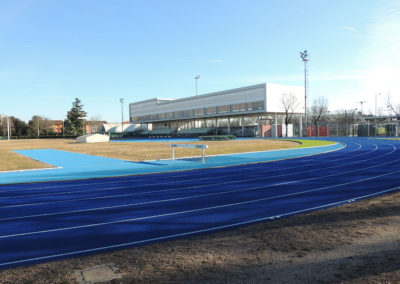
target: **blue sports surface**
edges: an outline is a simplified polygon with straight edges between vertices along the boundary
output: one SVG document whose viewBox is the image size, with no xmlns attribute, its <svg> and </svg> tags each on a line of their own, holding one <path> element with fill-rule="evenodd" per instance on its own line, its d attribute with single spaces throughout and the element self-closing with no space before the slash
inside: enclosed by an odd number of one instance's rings
<svg viewBox="0 0 400 284">
<path fill-rule="evenodd" d="M 257 163 L 153 174 L 115 177 L 109 178 L 0 185 L 0 265 L 1 269 L 99 252 L 199 234 L 265 221 L 338 205 L 400 190 L 400 141 L 392 140 L 353 138 L 338 138 L 333 140 L 343 143 L 345 147 L 321 154 L 268 162 L 259 161 L 256 154 L 251 158 Z"/>
<path fill-rule="evenodd" d="M 136 162 L 108 158 L 50 149 L 20 150 L 15 152 L 57 167 L 58 168 L 0 173 L 0 184 L 67 180 L 106 177 L 111 177 L 138 174 L 158 173 L 164 172 L 216 167 L 235 165 L 292 158 L 301 156 L 312 155 L 324 152 L 336 150 L 343 147 L 341 143 L 327 146 L 270 151 L 211 156 L 206 157 L 206 163 L 202 165 L 200 157 L 193 158 L 170 160 L 172 159 L 150 161 Z M 176 153 L 181 149 L 175 149 Z"/>
</svg>

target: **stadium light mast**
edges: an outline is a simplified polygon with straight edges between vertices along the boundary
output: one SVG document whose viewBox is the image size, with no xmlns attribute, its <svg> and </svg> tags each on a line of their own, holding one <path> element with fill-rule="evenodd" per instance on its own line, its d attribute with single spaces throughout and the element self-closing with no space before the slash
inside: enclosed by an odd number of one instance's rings
<svg viewBox="0 0 400 284">
<path fill-rule="evenodd" d="M 304 52 L 300 52 L 300 56 L 302 60 L 304 63 L 304 79 L 305 97 L 304 107 L 305 113 L 305 136 L 307 136 L 307 128 L 308 124 L 307 115 L 307 102 L 308 84 L 308 60 L 309 62 L 308 54 L 307 50 L 304 50 Z"/>
<path fill-rule="evenodd" d="M 123 135 L 123 121 L 124 119 L 123 114 L 123 110 L 124 98 L 120 98 L 121 108 L 121 138 Z"/>
<path fill-rule="evenodd" d="M 7 117 L 7 137 L 9 141 L 10 139 L 11 133 L 10 132 L 11 128 L 10 124 L 10 120 L 8 116 Z"/>
<path fill-rule="evenodd" d="M 197 82 L 199 78 L 200 80 L 200 75 L 196 75 L 194 78 L 196 82 L 196 97 L 198 94 L 198 82 Z"/>
</svg>

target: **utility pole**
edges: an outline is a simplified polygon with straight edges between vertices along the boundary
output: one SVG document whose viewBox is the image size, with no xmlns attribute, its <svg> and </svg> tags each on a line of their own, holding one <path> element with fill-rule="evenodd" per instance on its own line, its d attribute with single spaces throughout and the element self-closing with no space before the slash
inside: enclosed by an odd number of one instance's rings
<svg viewBox="0 0 400 284">
<path fill-rule="evenodd" d="M 39 116 L 37 116 L 37 132 L 39 134 L 37 134 L 39 138 L 40 134 L 40 127 Z"/>
<path fill-rule="evenodd" d="M 307 116 L 307 102 L 308 84 L 308 60 L 309 62 L 308 54 L 307 50 L 304 50 L 304 52 L 300 52 L 300 56 L 302 60 L 304 63 L 304 80 L 305 98 L 304 106 L 305 114 L 305 136 L 307 136 L 307 127 L 308 123 Z"/>
<path fill-rule="evenodd" d="M 120 98 L 121 108 L 121 138 L 123 135 L 123 130 L 124 132 L 123 127 L 123 119 L 124 121 L 123 112 L 123 108 L 124 98 Z"/>
<path fill-rule="evenodd" d="M 376 132 L 377 116 L 377 96 L 380 95 L 381 95 L 381 93 L 377 93 L 376 95 L 375 93 L 375 117 L 374 121 L 375 127 L 374 125 L 375 129 L 375 135 L 376 137 Z"/>
<path fill-rule="evenodd" d="M 362 116 L 363 113 L 363 104 L 367 102 L 368 101 L 359 101 L 356 103 L 360 103 L 360 112 Z"/>
<path fill-rule="evenodd" d="M 198 94 L 198 82 L 197 82 L 199 78 L 200 80 L 200 75 L 196 75 L 194 78 L 196 82 L 196 97 Z"/>
<path fill-rule="evenodd" d="M 7 117 L 7 136 L 9 141 L 10 139 L 10 135 L 11 137 L 10 133 L 10 129 L 11 129 L 10 125 L 10 121 L 8 115 Z"/>
</svg>

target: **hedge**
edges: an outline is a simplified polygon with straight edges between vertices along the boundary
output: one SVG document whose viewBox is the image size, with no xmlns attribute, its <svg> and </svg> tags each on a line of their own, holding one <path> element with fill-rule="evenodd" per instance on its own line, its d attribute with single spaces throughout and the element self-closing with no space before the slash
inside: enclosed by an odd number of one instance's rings
<svg viewBox="0 0 400 284">
<path fill-rule="evenodd" d="M 199 140 L 208 141 L 213 141 L 230 140 L 235 140 L 236 138 L 236 136 L 234 135 L 214 135 L 210 136 L 199 136 Z"/>
</svg>

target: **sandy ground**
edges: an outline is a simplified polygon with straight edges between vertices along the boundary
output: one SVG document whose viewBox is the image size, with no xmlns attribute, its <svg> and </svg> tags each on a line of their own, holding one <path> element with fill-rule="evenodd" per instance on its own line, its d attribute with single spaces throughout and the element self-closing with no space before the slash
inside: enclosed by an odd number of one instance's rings
<svg viewBox="0 0 400 284">
<path fill-rule="evenodd" d="M 73 271 L 101 264 L 112 263 L 117 267 L 122 278 L 109 283 L 244 283 L 400 283 L 400 192 L 395 193 L 342 206 L 264 223 L 260 223 L 236 229 L 185 239 L 172 241 L 62 261 L 0 271 L 0 283 L 77 283 Z"/>
</svg>

